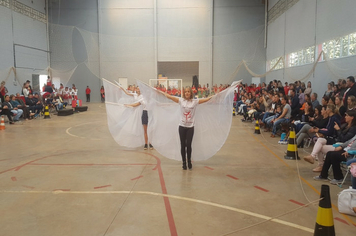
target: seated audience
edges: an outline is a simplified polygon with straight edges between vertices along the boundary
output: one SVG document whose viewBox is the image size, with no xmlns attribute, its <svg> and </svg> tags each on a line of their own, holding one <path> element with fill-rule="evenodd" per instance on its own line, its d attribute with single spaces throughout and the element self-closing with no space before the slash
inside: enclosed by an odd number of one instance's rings
<svg viewBox="0 0 356 236">
<path fill-rule="evenodd" d="M 312 170 L 315 172 L 321 172 L 324 161 L 324 156 L 327 152 L 332 151 L 335 149 L 332 144 L 339 142 L 343 143 L 347 141 L 356 135 L 356 111 L 347 111 L 345 117 L 346 123 L 340 126 L 336 122 L 334 126 L 336 132 L 336 136 L 330 137 L 328 139 L 321 137 L 318 138 L 313 148 L 311 155 L 304 157 L 304 160 L 312 164 L 314 164 L 315 159 L 317 158 L 319 163 L 317 167 Z"/>
<path fill-rule="evenodd" d="M 0 102 L 0 115 L 6 115 L 8 118 L 10 124 L 14 124 L 13 117 L 12 113 L 7 105 L 2 105 L 4 104 Z"/>
<path fill-rule="evenodd" d="M 330 183 L 335 185 L 341 183 L 343 180 L 343 175 L 342 171 L 340 167 L 340 163 L 343 161 L 347 161 L 350 156 L 347 151 L 356 151 L 356 136 L 355 136 L 338 147 L 337 147 L 332 151 L 327 152 L 323 167 L 319 176 L 315 176 L 314 179 L 320 181 L 329 181 L 328 176 L 329 168 L 332 166 L 333 173 L 334 179 L 331 180 Z"/>
<path fill-rule="evenodd" d="M 14 122 L 18 122 L 20 117 L 22 116 L 23 112 L 23 110 L 13 106 L 10 102 L 10 98 L 9 95 L 5 95 L 5 102 L 3 103 L 3 107 L 7 107 L 11 112 L 14 116 L 13 120 Z"/>
<path fill-rule="evenodd" d="M 34 113 L 30 113 L 30 112 L 27 107 L 26 105 L 19 104 L 21 103 L 17 100 L 16 99 L 15 95 L 10 95 L 10 103 L 11 103 L 13 107 L 23 110 L 23 117 L 25 120 L 32 119 L 32 118 L 34 115 Z M 20 100 L 23 102 L 21 98 Z"/>
</svg>

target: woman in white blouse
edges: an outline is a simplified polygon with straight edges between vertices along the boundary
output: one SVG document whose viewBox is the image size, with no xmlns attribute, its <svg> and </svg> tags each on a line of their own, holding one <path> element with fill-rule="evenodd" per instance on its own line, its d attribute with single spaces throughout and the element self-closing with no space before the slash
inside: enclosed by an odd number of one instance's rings
<svg viewBox="0 0 356 236">
<path fill-rule="evenodd" d="M 181 112 L 180 113 L 179 132 L 181 147 L 181 153 L 183 165 L 182 166 L 183 170 L 187 170 L 187 163 L 189 169 L 192 169 L 191 157 L 192 149 L 191 145 L 192 143 L 194 132 L 195 111 L 197 105 L 209 101 L 211 97 L 200 99 L 193 99 L 194 94 L 191 87 L 186 87 L 183 94 L 182 98 L 169 95 L 160 91 L 159 92 L 163 93 L 166 97 L 177 103 L 179 103 Z"/>
</svg>

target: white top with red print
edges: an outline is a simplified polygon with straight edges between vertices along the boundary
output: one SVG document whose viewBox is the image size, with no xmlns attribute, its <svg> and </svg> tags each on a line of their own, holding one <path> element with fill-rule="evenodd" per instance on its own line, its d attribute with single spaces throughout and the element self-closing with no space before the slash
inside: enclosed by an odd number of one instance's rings
<svg viewBox="0 0 356 236">
<path fill-rule="evenodd" d="M 196 108 L 199 103 L 199 101 L 198 99 L 194 99 L 188 100 L 181 98 L 179 98 L 180 110 L 181 110 L 180 115 L 181 116 L 180 119 L 179 126 L 186 127 L 188 127 L 189 128 L 194 126 L 195 112 Z"/>
</svg>

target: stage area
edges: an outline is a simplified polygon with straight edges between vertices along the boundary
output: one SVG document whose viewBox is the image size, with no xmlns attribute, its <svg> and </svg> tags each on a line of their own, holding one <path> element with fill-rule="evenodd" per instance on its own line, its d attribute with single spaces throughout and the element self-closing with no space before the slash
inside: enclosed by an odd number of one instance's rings
<svg viewBox="0 0 356 236">
<path fill-rule="evenodd" d="M 0 170 L 0 235 L 52 236 L 73 235 L 93 236 L 142 235 L 279 235 L 313 235 L 318 206 L 318 202 L 304 208 L 300 207 L 318 199 L 321 183 L 313 180 L 312 165 L 303 161 L 298 162 L 302 179 L 298 178 L 296 161 L 285 161 L 283 156 L 288 146 L 277 144 L 278 139 L 254 134 L 254 124 L 241 122 L 241 116 L 234 116 L 230 134 L 223 148 L 213 157 L 205 162 L 193 162 L 193 170 L 181 170 L 181 163 L 164 158 L 154 150 L 146 150 L 126 151 L 119 148 L 108 131 L 104 103 L 91 103 L 87 112 L 61 117 L 52 115 L 50 119 L 39 119 L 10 126 L 6 124 L 6 131 L 0 131 L 1 143 Z M 336 235 L 354 235 L 356 231 L 356 218 L 342 215 L 337 210 L 337 194 L 342 189 L 332 185 L 331 190 Z M 301 156 L 307 155 L 303 150 L 299 150 Z M 276 219 L 270 218 L 291 212 Z M 348 188 L 349 182 L 343 187 Z M 267 220 L 270 221 L 254 225 Z"/>
</svg>

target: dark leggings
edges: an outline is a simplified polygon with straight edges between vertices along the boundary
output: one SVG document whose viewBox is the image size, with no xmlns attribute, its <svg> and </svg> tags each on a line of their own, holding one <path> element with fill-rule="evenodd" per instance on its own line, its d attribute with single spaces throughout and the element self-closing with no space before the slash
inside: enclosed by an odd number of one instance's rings
<svg viewBox="0 0 356 236">
<path fill-rule="evenodd" d="M 341 154 L 347 152 L 343 150 L 339 150 L 341 151 L 331 151 L 327 152 L 325 160 L 323 166 L 320 176 L 324 178 L 327 178 L 328 176 L 328 171 L 331 165 L 333 170 L 334 179 L 339 180 L 343 179 L 343 174 L 340 167 L 340 163 L 343 161 L 346 161 L 346 157 Z"/>
<path fill-rule="evenodd" d="M 186 152 L 187 154 L 188 163 L 192 162 L 191 161 L 192 146 L 191 148 L 191 146 L 194 133 L 194 127 L 189 127 L 191 128 L 179 126 L 179 133 L 181 145 L 181 154 L 183 163 L 186 163 Z"/>
</svg>

